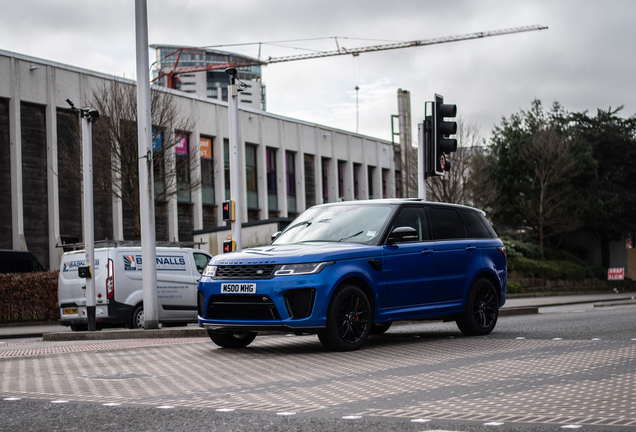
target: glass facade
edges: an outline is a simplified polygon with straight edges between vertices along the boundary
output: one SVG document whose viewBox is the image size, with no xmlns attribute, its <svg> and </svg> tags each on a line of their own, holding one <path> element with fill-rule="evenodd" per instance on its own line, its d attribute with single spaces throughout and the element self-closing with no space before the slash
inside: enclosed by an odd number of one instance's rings
<svg viewBox="0 0 636 432">
<path fill-rule="evenodd" d="M 297 212 L 296 193 L 295 165 L 295 153 L 288 151 L 285 153 L 286 159 L 286 168 L 287 190 L 288 212 L 295 213 Z"/>
<path fill-rule="evenodd" d="M 255 145 L 246 144 L 245 147 L 246 175 L 247 205 L 248 209 L 253 210 L 258 210 L 258 183 L 256 153 L 257 155 L 257 146 Z"/>
<path fill-rule="evenodd" d="M 269 211 L 278 211 L 277 183 L 276 160 L 276 149 L 272 148 L 267 148 L 266 151 L 267 177 L 268 205 Z"/>
</svg>

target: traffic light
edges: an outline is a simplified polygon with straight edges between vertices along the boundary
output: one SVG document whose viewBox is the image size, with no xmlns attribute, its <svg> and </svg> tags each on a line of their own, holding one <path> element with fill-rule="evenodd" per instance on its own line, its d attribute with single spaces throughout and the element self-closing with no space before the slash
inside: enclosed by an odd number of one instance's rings
<svg viewBox="0 0 636 432">
<path fill-rule="evenodd" d="M 450 162 L 447 158 L 447 154 L 457 151 L 457 140 L 448 138 L 448 136 L 453 135 L 457 132 L 457 123 L 454 121 L 446 121 L 443 119 L 456 117 L 457 113 L 457 108 L 455 104 L 443 104 L 444 98 L 440 94 L 435 94 L 435 100 L 433 104 L 432 127 L 432 147 L 433 168 L 435 175 L 443 176 L 445 171 L 450 171 Z"/>
<path fill-rule="evenodd" d="M 235 219 L 235 215 L 234 208 L 235 208 L 233 199 L 230 201 L 224 201 L 222 204 L 222 212 L 223 220 L 226 221 L 234 221 Z"/>
<path fill-rule="evenodd" d="M 227 241 L 223 241 L 223 253 L 227 253 L 236 251 L 236 242 L 232 240 L 225 240 Z"/>
</svg>

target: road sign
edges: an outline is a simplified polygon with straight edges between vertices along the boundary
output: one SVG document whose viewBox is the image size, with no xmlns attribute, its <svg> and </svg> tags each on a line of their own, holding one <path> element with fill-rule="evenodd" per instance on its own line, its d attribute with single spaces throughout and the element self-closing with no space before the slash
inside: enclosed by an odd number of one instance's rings
<svg viewBox="0 0 636 432">
<path fill-rule="evenodd" d="M 608 280 L 624 280 L 624 268 L 609 268 L 608 271 Z"/>
</svg>

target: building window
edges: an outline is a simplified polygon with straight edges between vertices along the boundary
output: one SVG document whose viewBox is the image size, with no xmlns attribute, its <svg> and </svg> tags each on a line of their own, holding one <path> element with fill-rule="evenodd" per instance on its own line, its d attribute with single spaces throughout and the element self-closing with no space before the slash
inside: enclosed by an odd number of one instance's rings
<svg viewBox="0 0 636 432">
<path fill-rule="evenodd" d="M 315 170 L 314 159 L 314 155 L 305 154 L 304 157 L 305 197 L 305 204 L 306 208 L 313 207 L 316 203 Z"/>
<path fill-rule="evenodd" d="M 346 161 L 338 161 L 338 197 L 339 201 L 344 201 L 345 199 L 345 184 L 344 186 L 345 175 Z"/>
<path fill-rule="evenodd" d="M 202 198 L 202 205 L 215 205 L 214 185 L 213 152 L 212 154 L 213 144 L 213 138 L 200 137 L 201 178 Z"/>
<path fill-rule="evenodd" d="M 181 82 L 181 85 L 189 86 L 197 84 L 194 82 Z"/>
<path fill-rule="evenodd" d="M 368 176 L 367 174 L 368 180 L 368 195 L 369 199 L 373 199 L 374 197 L 373 183 L 373 179 L 375 168 L 371 166 L 368 166 Z"/>
<path fill-rule="evenodd" d="M 175 137 L 176 143 L 175 147 L 176 161 L 177 183 L 177 201 L 180 203 L 190 203 L 191 201 L 190 179 L 189 148 L 189 144 L 188 135 L 180 133 L 175 133 Z"/>
<path fill-rule="evenodd" d="M 153 136 L 152 140 L 153 154 L 153 166 L 154 188 L 154 197 L 155 201 L 164 201 L 166 198 L 165 175 L 165 161 L 163 149 L 163 131 L 152 129 Z"/>
<path fill-rule="evenodd" d="M 258 210 L 258 193 L 257 170 L 256 156 L 257 152 L 257 146 L 255 145 L 246 144 L 245 147 L 246 173 L 247 206 L 251 210 Z"/>
<path fill-rule="evenodd" d="M 296 202 L 296 195 L 295 172 L 295 153 L 287 151 L 285 154 L 286 158 L 286 170 L 287 190 L 288 212 L 296 213 L 297 209 Z"/>
<path fill-rule="evenodd" d="M 241 95 L 244 96 L 252 96 L 252 93 L 246 92 L 241 92 Z"/>
<path fill-rule="evenodd" d="M 328 201 L 329 193 L 328 194 L 329 188 L 328 176 L 329 172 L 329 159 L 327 158 L 322 158 L 322 176 L 323 198 L 323 203 L 326 203 L 330 201 Z"/>
<path fill-rule="evenodd" d="M 355 164 L 353 165 L 354 183 L 354 197 L 355 201 L 360 199 L 359 180 L 361 164 Z"/>
<path fill-rule="evenodd" d="M 210 98 L 218 99 L 218 88 L 214 87 L 207 89 L 207 97 Z"/>
<path fill-rule="evenodd" d="M 389 170 L 383 169 L 382 172 L 382 198 L 387 198 L 387 181 L 389 174 Z"/>
<path fill-rule="evenodd" d="M 269 211 L 278 211 L 277 186 L 276 158 L 276 149 L 272 148 L 267 148 L 266 151 L 267 175 L 268 204 Z"/>
<path fill-rule="evenodd" d="M 250 103 L 251 105 L 252 101 L 250 100 L 240 100 L 241 103 Z"/>
</svg>

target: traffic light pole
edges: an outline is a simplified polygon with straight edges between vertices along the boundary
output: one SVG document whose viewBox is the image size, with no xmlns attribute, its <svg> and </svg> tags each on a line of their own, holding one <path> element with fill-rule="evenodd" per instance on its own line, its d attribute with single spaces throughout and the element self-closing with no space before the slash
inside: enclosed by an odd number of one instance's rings
<svg viewBox="0 0 636 432">
<path fill-rule="evenodd" d="M 418 197 L 424 201 L 426 201 L 427 196 L 426 187 L 426 162 L 425 123 L 419 123 L 418 126 Z"/>
<path fill-rule="evenodd" d="M 85 110 L 81 110 L 82 138 L 83 150 L 82 148 L 83 166 L 83 207 L 84 225 L 83 238 L 85 245 L 85 259 L 84 266 L 88 268 L 88 273 L 85 280 L 86 284 L 86 299 L 87 331 L 96 331 L 96 306 L 94 272 L 94 220 L 93 197 L 93 175 L 92 152 L 92 117 L 85 115 Z"/>
<path fill-rule="evenodd" d="M 138 135 L 140 208 L 141 240 L 142 248 L 142 275 L 144 322 L 144 329 L 159 329 L 157 291 L 156 250 L 153 168 L 151 111 L 149 77 L 148 30 L 146 0 L 135 0 L 136 37 L 137 100 Z"/>
<path fill-rule="evenodd" d="M 241 171 L 239 138 L 238 133 L 238 90 L 236 80 L 236 69 L 231 68 L 226 70 L 230 77 L 230 83 L 228 86 L 228 106 L 229 128 L 230 173 L 230 192 L 231 198 L 234 202 L 235 221 L 232 224 L 232 240 L 235 241 L 237 251 L 242 250 L 242 236 L 241 232 L 242 218 L 242 193 L 240 171 Z"/>
</svg>

